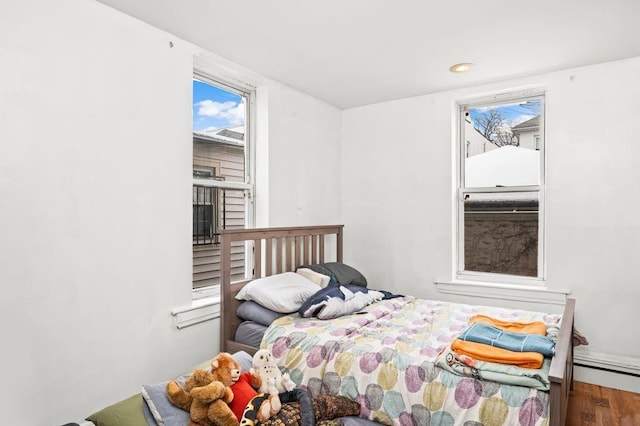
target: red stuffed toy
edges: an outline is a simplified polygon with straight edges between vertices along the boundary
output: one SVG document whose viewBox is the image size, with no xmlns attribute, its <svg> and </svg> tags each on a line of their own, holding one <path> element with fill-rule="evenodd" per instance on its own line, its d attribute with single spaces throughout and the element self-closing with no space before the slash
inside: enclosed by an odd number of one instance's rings
<svg viewBox="0 0 640 426">
<path fill-rule="evenodd" d="M 210 363 L 212 372 L 221 368 L 238 367 L 236 368 L 231 368 L 231 376 L 234 382 L 230 387 L 234 395 L 233 399 L 229 404 L 230 408 L 241 423 L 246 414 L 245 410 L 253 411 L 257 411 L 255 415 L 257 420 L 263 421 L 276 414 L 280 411 L 281 405 L 278 396 L 277 390 L 273 389 L 270 393 L 260 394 L 255 390 L 261 388 L 262 384 L 262 377 L 253 371 L 240 373 L 240 366 L 232 357 L 223 352 L 224 357 L 221 361 L 220 355 Z M 236 364 L 232 365 L 227 359 L 227 355 Z M 218 362 L 218 367 L 213 366 L 216 359 Z"/>
<path fill-rule="evenodd" d="M 250 401 L 258 394 L 255 388 L 260 388 L 261 378 L 254 373 L 249 372 L 245 372 L 238 375 L 234 384 L 230 387 L 234 395 L 233 399 L 229 404 L 231 409 L 238 419 L 239 421 L 242 419 L 244 411 Z M 233 371 L 239 372 L 239 368 Z"/>
</svg>

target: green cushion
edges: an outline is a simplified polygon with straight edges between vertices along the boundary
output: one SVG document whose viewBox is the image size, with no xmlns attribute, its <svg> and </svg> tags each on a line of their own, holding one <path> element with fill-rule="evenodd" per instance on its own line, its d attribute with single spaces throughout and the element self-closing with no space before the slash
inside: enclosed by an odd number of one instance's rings
<svg viewBox="0 0 640 426">
<path fill-rule="evenodd" d="M 139 393 L 135 395 L 103 409 L 87 417 L 87 420 L 91 421 L 97 426 L 148 426 L 143 413 L 143 396 Z"/>
</svg>

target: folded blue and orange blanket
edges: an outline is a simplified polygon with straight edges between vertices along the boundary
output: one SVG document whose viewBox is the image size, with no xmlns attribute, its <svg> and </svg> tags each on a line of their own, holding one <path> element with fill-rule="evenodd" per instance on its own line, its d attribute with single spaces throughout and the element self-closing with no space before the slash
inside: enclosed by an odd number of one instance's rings
<svg viewBox="0 0 640 426">
<path fill-rule="evenodd" d="M 451 345 L 451 349 L 459 354 L 468 356 L 476 360 L 502 364 L 507 364 L 529 369 L 538 369 L 542 367 L 544 356 L 552 356 L 554 352 L 555 342 L 545 336 L 546 332 L 546 326 L 541 320 L 528 323 L 510 322 L 482 315 L 477 315 L 469 319 L 471 326 L 462 333 Z"/>
</svg>

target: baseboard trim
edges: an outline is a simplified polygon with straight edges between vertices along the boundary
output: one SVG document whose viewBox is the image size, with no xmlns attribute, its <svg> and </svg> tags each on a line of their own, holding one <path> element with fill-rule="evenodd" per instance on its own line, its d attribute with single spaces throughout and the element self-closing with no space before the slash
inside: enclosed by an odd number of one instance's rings
<svg viewBox="0 0 640 426">
<path fill-rule="evenodd" d="M 624 372 L 617 370 L 596 366 L 577 363 L 574 362 L 574 366 L 581 367 L 598 370 L 601 371 L 611 373 L 621 374 L 633 377 L 637 377 L 640 378 L 640 374 L 637 374 L 628 372 Z"/>
<path fill-rule="evenodd" d="M 577 347 L 574 351 L 574 363 L 583 367 L 592 368 L 639 377 L 640 377 L 640 358 L 596 352 L 591 351 L 585 348 Z"/>
<path fill-rule="evenodd" d="M 576 381 L 619 390 L 636 393 L 640 393 L 640 378 L 638 377 L 625 374 L 602 370 L 591 367 L 582 367 L 584 366 L 574 364 L 574 380 Z"/>
</svg>

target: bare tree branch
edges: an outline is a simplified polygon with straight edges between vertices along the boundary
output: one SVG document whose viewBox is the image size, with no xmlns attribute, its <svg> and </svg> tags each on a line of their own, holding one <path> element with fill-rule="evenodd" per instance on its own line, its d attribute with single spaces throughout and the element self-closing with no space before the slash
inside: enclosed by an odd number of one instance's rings
<svg viewBox="0 0 640 426">
<path fill-rule="evenodd" d="M 518 145 L 518 140 L 513 133 L 511 129 L 511 123 L 507 121 L 497 109 L 492 108 L 488 108 L 479 112 L 479 116 L 474 121 L 474 127 L 488 140 L 500 147 L 507 145 Z"/>
</svg>

